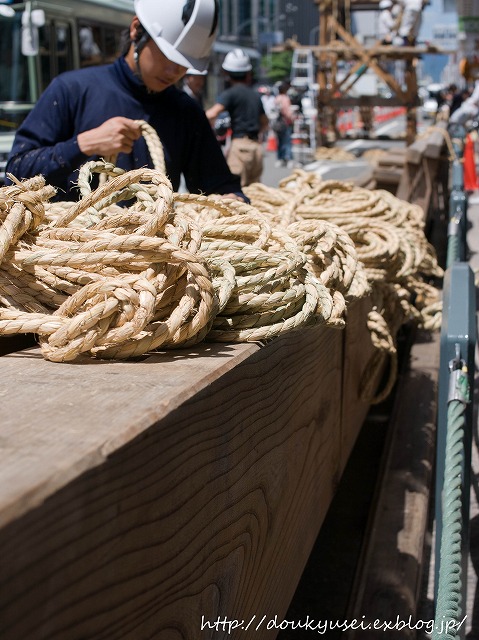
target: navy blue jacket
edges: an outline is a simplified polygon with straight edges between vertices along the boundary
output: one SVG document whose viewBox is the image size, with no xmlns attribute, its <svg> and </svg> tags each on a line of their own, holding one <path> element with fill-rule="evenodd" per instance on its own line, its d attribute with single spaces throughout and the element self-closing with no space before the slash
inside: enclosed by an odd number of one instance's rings
<svg viewBox="0 0 479 640">
<path fill-rule="evenodd" d="M 77 134 L 97 127 L 110 118 L 117 116 L 146 120 L 157 132 L 163 145 L 167 172 L 175 191 L 179 189 L 180 175 L 184 174 L 187 188 L 192 193 L 218 194 L 241 193 L 240 179 L 231 173 L 209 123 L 201 107 L 184 92 L 172 86 L 159 93 L 150 93 L 132 72 L 123 58 L 119 58 L 113 64 L 86 68 L 61 74 L 46 88 L 33 110 L 18 129 L 5 171 L 20 179 L 42 174 L 48 183 L 60 189 L 57 200 L 78 200 L 78 191 L 74 184 L 78 178 L 78 168 L 87 161 L 98 158 L 88 157 L 80 151 L 77 141 Z M 126 170 L 152 165 L 145 141 L 140 137 L 130 154 L 119 154 L 116 165 Z"/>
</svg>

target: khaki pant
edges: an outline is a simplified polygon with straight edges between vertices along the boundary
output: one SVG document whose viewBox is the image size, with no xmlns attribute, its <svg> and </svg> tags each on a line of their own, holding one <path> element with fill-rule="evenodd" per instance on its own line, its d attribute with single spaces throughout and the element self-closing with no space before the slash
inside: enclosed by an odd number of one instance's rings
<svg viewBox="0 0 479 640">
<path fill-rule="evenodd" d="M 241 180 L 241 186 L 243 187 L 255 182 L 259 182 L 263 171 L 263 149 L 261 144 L 254 140 L 245 137 L 243 138 L 233 138 L 229 150 L 227 160 L 231 172 L 240 176 Z"/>
</svg>

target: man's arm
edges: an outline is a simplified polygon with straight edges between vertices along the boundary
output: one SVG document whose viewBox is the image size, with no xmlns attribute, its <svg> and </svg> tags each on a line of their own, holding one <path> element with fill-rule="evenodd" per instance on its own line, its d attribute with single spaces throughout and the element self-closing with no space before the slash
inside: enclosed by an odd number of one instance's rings
<svg viewBox="0 0 479 640">
<path fill-rule="evenodd" d="M 220 103 L 216 103 L 206 111 L 206 117 L 207 117 L 209 121 L 211 126 L 213 127 L 216 119 L 219 115 L 221 112 L 225 111 L 225 107 L 224 105 Z"/>
<path fill-rule="evenodd" d="M 121 117 L 111 118 L 98 127 L 76 134 L 74 122 L 75 118 L 70 96 L 66 96 L 67 91 L 57 78 L 44 92 L 35 107 L 18 130 L 5 171 L 20 179 L 42 174 L 48 183 L 54 186 L 65 188 L 68 178 L 74 170 L 80 167 L 88 158 L 95 155 L 105 157 L 116 155 L 120 152 L 130 152 L 134 142 L 141 134 L 140 127 L 132 120 Z"/>
</svg>

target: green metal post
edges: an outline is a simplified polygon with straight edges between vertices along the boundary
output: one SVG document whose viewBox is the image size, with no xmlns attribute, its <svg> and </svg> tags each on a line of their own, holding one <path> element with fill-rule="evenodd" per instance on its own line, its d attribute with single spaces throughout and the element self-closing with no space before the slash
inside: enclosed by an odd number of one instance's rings
<svg viewBox="0 0 479 640">
<path fill-rule="evenodd" d="M 467 263 L 455 262 L 446 272 L 444 282 L 443 319 L 441 334 L 441 349 L 439 379 L 437 437 L 436 468 L 436 495 L 435 499 L 436 517 L 435 588 L 436 600 L 439 577 L 440 555 L 440 541 L 442 536 L 443 520 L 442 494 L 444 483 L 444 471 L 447 429 L 447 421 L 450 371 L 449 363 L 456 358 L 458 347 L 467 366 L 470 386 L 473 389 L 474 355 L 476 339 L 476 300 L 474 274 Z M 464 455 L 463 512 L 464 533 L 463 542 L 463 576 L 467 571 L 469 505 L 470 467 L 471 459 L 473 408 L 472 403 L 467 406 L 465 420 Z M 465 580 L 463 586 L 465 602 Z"/>
</svg>

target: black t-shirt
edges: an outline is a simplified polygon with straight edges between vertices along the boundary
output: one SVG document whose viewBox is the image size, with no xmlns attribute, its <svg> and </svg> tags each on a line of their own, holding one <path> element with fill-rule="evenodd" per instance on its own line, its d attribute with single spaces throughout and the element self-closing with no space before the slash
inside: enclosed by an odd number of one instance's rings
<svg viewBox="0 0 479 640">
<path fill-rule="evenodd" d="M 231 120 L 231 127 L 233 136 L 244 135 L 258 135 L 260 127 L 260 115 L 265 113 L 260 94 L 248 86 L 242 83 L 238 83 L 222 92 L 218 97 L 217 102 L 225 106 L 225 110 L 229 112 Z"/>
</svg>

